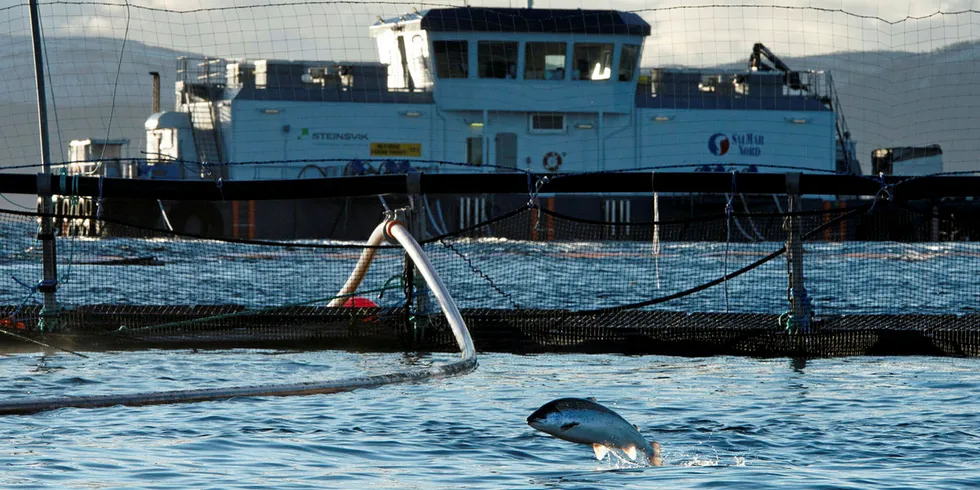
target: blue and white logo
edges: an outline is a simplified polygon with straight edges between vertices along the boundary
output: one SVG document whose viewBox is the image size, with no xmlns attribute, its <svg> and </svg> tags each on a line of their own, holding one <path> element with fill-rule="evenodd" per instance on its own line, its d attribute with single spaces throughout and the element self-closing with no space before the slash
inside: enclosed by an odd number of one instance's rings
<svg viewBox="0 0 980 490">
<path fill-rule="evenodd" d="M 762 155 L 765 142 L 764 135 L 747 132 L 745 133 L 733 133 L 729 135 L 722 133 L 716 133 L 711 136 L 708 141 L 708 148 L 711 153 L 716 156 L 723 156 L 729 153 L 730 150 L 739 156 L 748 157 L 758 157 Z M 737 153 L 733 150 L 737 148 Z"/>
<path fill-rule="evenodd" d="M 727 154 L 730 148 L 730 142 L 727 136 L 721 133 L 715 133 L 709 138 L 708 145 L 708 149 L 713 155 L 720 156 Z"/>
</svg>

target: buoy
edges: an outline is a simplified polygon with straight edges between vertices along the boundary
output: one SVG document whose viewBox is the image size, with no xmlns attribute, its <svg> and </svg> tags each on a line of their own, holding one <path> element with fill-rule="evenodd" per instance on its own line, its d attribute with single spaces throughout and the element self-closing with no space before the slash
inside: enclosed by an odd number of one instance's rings
<svg viewBox="0 0 980 490">
<path fill-rule="evenodd" d="M 342 306 L 344 307 L 357 308 L 371 308 L 379 306 L 374 302 L 367 298 L 355 296 L 347 299 Z"/>
<path fill-rule="evenodd" d="M 379 306 L 374 302 L 367 298 L 354 296 L 356 297 L 348 298 L 342 306 L 348 308 L 374 308 Z M 362 318 L 360 321 L 364 323 L 379 323 L 379 316 L 368 316 Z"/>
</svg>

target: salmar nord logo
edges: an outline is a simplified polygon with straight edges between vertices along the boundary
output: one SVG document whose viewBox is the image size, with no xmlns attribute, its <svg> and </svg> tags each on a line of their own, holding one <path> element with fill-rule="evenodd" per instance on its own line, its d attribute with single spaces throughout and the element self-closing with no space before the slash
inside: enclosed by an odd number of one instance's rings
<svg viewBox="0 0 980 490">
<path fill-rule="evenodd" d="M 716 133 L 711 136 L 708 141 L 708 148 L 711 153 L 716 156 L 722 156 L 727 154 L 731 151 L 733 155 L 745 157 L 761 157 L 765 143 L 765 137 L 761 134 L 749 132 L 727 134 L 721 133 Z"/>
<path fill-rule="evenodd" d="M 708 149 L 713 155 L 720 156 L 727 154 L 730 148 L 730 142 L 727 136 L 721 133 L 715 133 L 708 139 Z"/>
</svg>

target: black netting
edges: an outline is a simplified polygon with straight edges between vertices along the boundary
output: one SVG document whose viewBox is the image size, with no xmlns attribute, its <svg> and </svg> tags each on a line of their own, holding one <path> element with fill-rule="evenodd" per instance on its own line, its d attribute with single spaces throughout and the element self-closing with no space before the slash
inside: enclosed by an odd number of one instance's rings
<svg viewBox="0 0 980 490">
<path fill-rule="evenodd" d="M 610 352 L 690 355 L 817 356 L 880 354 L 980 355 L 980 327 L 976 307 L 979 293 L 974 271 L 980 259 L 976 216 L 934 203 L 856 200 L 791 214 L 781 209 L 782 195 L 760 213 L 735 212 L 721 196 L 688 198 L 706 210 L 693 216 L 613 223 L 556 211 L 542 198 L 536 207 L 522 206 L 517 199 L 498 202 L 490 219 L 470 226 L 451 226 L 437 234 L 424 215 L 411 215 L 426 252 L 463 313 L 479 350 L 512 352 Z M 363 243 L 327 239 L 284 242 L 183 236 L 111 220 L 70 223 L 55 217 L 59 310 L 43 310 L 42 254 L 37 213 L 0 213 L 0 310 L 6 342 L 21 343 L 28 339 L 57 346 L 286 346 L 389 350 L 454 350 L 453 338 L 432 297 L 399 248 L 382 244 L 354 299 L 346 306 L 330 306 L 364 249 Z M 802 231 L 805 298 L 790 295 L 786 223 L 795 220 Z M 795 319 L 793 304 L 805 302 L 813 317 Z M 82 225 L 99 236 L 74 236 Z M 378 221 L 359 225 L 369 233 Z"/>
</svg>

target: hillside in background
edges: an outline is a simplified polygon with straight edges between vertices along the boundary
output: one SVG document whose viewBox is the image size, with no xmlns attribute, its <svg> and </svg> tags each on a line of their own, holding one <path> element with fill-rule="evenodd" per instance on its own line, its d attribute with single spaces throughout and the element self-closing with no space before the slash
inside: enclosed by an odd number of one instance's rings
<svg viewBox="0 0 980 490">
<path fill-rule="evenodd" d="M 870 150 L 887 146 L 942 144 L 947 171 L 980 168 L 975 159 L 980 152 L 980 117 L 980 98 L 974 85 L 980 77 L 980 41 L 956 44 L 930 53 L 913 53 L 894 51 L 851 52 L 783 59 L 792 69 L 819 69 L 831 71 L 841 98 L 843 112 L 859 145 L 859 155 L 866 172 L 870 167 Z M 130 139 L 129 156 L 139 156 L 144 147 L 143 123 L 150 112 L 150 70 L 162 74 L 162 107 L 172 107 L 176 57 L 189 54 L 129 41 L 120 66 L 118 57 L 124 43 L 117 39 L 56 39 L 47 40 L 50 120 L 53 161 L 65 161 L 69 140 L 108 136 Z M 23 37 L 0 36 L 0 164 L 5 167 L 29 165 L 37 163 L 37 127 L 30 39 Z M 744 60 L 720 68 L 741 69 L 746 65 Z M 120 77 L 113 93 L 117 69 Z M 111 114 L 111 130 L 106 131 Z M 778 54 L 778 46 L 769 46 Z"/>
<path fill-rule="evenodd" d="M 870 170 L 870 153 L 874 148 L 901 146 L 916 146 L 937 143 L 943 147 L 945 171 L 980 170 L 980 137 L 980 119 L 976 115 L 980 109 L 980 94 L 976 82 L 980 77 L 980 40 L 952 45 L 930 53 L 913 53 L 897 51 L 848 52 L 797 58 L 782 59 L 794 70 L 830 70 L 841 99 L 842 111 L 858 144 L 859 157 L 866 172 Z M 744 69 L 744 62 L 723 67 L 727 69 Z"/>
<path fill-rule="evenodd" d="M 151 79 L 148 73 L 155 70 L 161 74 L 162 108 L 173 107 L 176 58 L 188 54 L 131 41 L 127 41 L 121 65 L 118 58 L 123 46 L 122 40 L 100 38 L 56 39 L 46 41 L 49 115 L 52 161 L 66 161 L 68 142 L 73 139 L 105 138 L 111 117 L 110 138 L 127 138 L 131 140 L 130 155 L 137 156 L 143 147 L 144 132 L 143 123 L 151 111 Z M 5 167 L 35 164 L 39 159 L 37 116 L 31 43 L 29 38 L 0 36 L 0 165 Z"/>
</svg>

